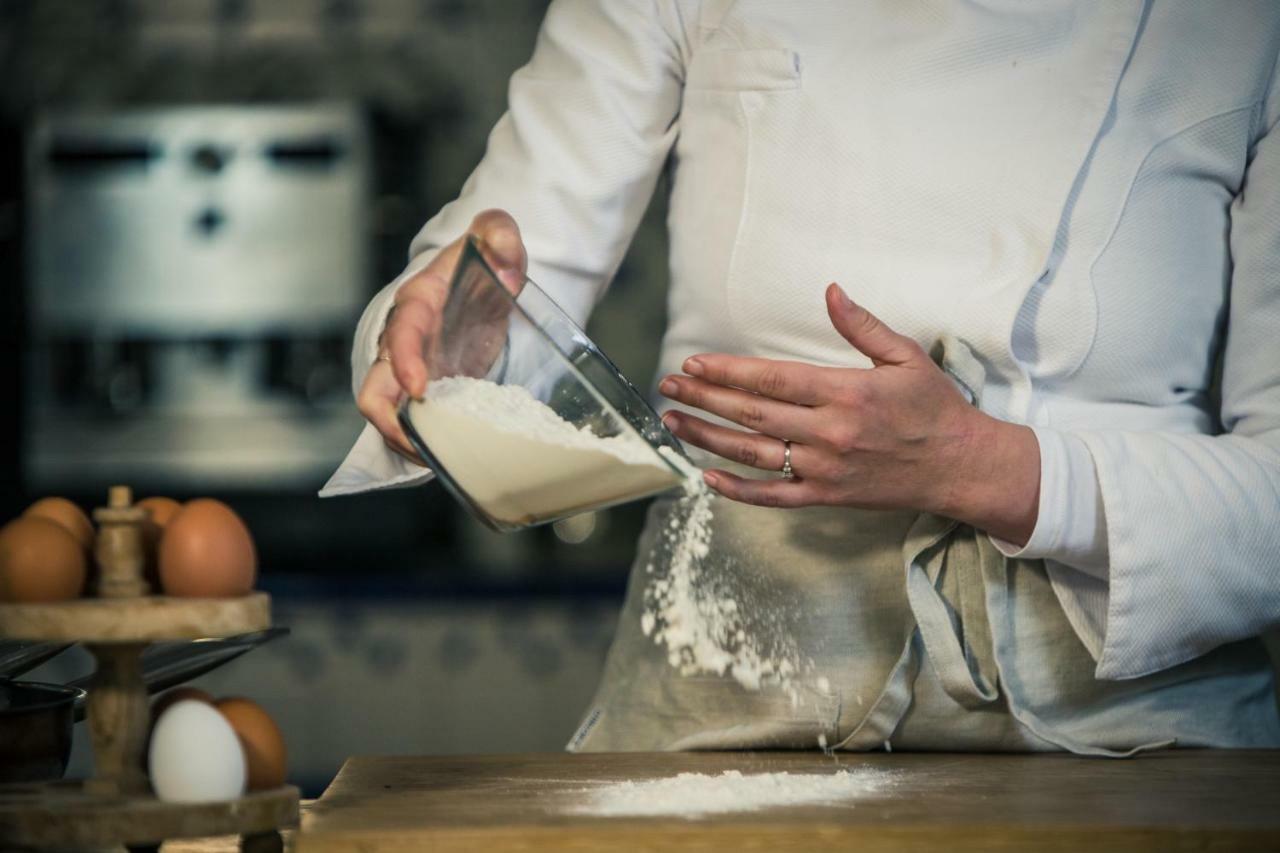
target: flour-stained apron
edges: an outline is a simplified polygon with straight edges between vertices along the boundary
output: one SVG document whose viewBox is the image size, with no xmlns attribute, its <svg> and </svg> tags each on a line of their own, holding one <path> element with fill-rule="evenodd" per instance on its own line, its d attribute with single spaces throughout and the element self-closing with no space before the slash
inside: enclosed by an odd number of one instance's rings
<svg viewBox="0 0 1280 853">
<path fill-rule="evenodd" d="M 974 529 L 934 515 L 821 507 L 790 510 L 759 508 L 715 498 L 712 551 L 704 569 L 736 594 L 752 631 L 785 633 L 811 665 L 793 681 L 794 695 L 776 686 L 750 692 L 727 675 L 683 676 L 667 662 L 667 650 L 641 631 L 646 585 L 662 575 L 645 572 L 677 500 L 662 497 L 651 509 L 598 693 L 568 748 L 574 751 L 632 751 L 737 748 L 818 748 L 819 741 L 838 748 L 1003 751 L 1067 750 L 1082 754 L 1119 755 L 1149 747 L 1280 747 L 1280 727 L 1269 660 L 1259 640 L 1229 644 L 1185 665 L 1122 683 L 1095 680 L 1095 663 L 1073 631 L 1050 585 L 1042 561 L 1008 560 Z M 975 398 L 981 395 L 982 368 L 963 345 L 950 338 L 935 353 L 945 369 Z"/>
</svg>

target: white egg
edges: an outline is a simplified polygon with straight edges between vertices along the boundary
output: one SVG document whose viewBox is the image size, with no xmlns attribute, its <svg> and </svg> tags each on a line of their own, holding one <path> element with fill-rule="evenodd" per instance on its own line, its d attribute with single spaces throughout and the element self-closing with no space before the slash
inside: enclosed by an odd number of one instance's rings
<svg viewBox="0 0 1280 853">
<path fill-rule="evenodd" d="M 238 738 L 227 720 L 212 706 L 199 700 L 180 700 L 164 711 L 154 726 L 149 751 L 150 776 L 155 793 L 161 800 L 177 802 L 202 802 L 235 799 L 244 793 L 246 781 L 245 758 Z"/>
</svg>

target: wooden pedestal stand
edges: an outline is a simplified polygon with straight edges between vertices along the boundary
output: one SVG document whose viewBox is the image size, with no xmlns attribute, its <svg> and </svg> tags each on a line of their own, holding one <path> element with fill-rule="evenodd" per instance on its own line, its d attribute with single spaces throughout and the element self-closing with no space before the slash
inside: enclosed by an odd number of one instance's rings
<svg viewBox="0 0 1280 853">
<path fill-rule="evenodd" d="M 87 716 L 95 758 L 95 776 L 89 780 L 0 786 L 0 847 L 67 848 L 124 845 L 133 850 L 155 849 L 166 838 L 241 835 L 245 851 L 280 850 L 278 829 L 298 823 L 298 790 L 292 786 L 254 792 L 235 800 L 203 803 L 160 802 L 152 793 L 144 769 L 149 720 L 148 698 L 138 659 L 148 643 L 230 636 L 270 627 L 270 598 L 261 592 L 234 599 L 185 599 L 148 595 L 143 540 L 147 511 L 133 507 L 128 487 L 112 487 L 108 506 L 94 511 L 99 527 L 96 550 L 100 574 L 95 598 L 45 604 L 0 604 L 0 638 L 83 643 L 98 663 L 88 697 Z"/>
</svg>

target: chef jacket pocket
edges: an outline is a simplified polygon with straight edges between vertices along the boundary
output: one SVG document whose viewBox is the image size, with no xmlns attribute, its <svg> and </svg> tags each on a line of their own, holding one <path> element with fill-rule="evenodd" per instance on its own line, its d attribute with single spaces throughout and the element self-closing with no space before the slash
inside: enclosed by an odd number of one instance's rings
<svg viewBox="0 0 1280 853">
<path fill-rule="evenodd" d="M 695 53 L 688 67 L 685 86 L 687 91 L 774 91 L 800 88 L 800 58 L 795 51 L 779 48 L 757 49 L 725 49 L 705 50 Z"/>
</svg>

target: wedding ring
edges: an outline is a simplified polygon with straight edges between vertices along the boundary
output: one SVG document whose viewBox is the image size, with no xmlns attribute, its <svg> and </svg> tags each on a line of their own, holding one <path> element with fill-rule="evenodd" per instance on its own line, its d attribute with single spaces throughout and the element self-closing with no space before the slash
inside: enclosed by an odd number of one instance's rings
<svg viewBox="0 0 1280 853">
<path fill-rule="evenodd" d="M 791 441 L 783 439 L 784 449 L 784 459 L 781 474 L 784 479 L 794 479 L 794 473 L 791 460 Z"/>
</svg>

